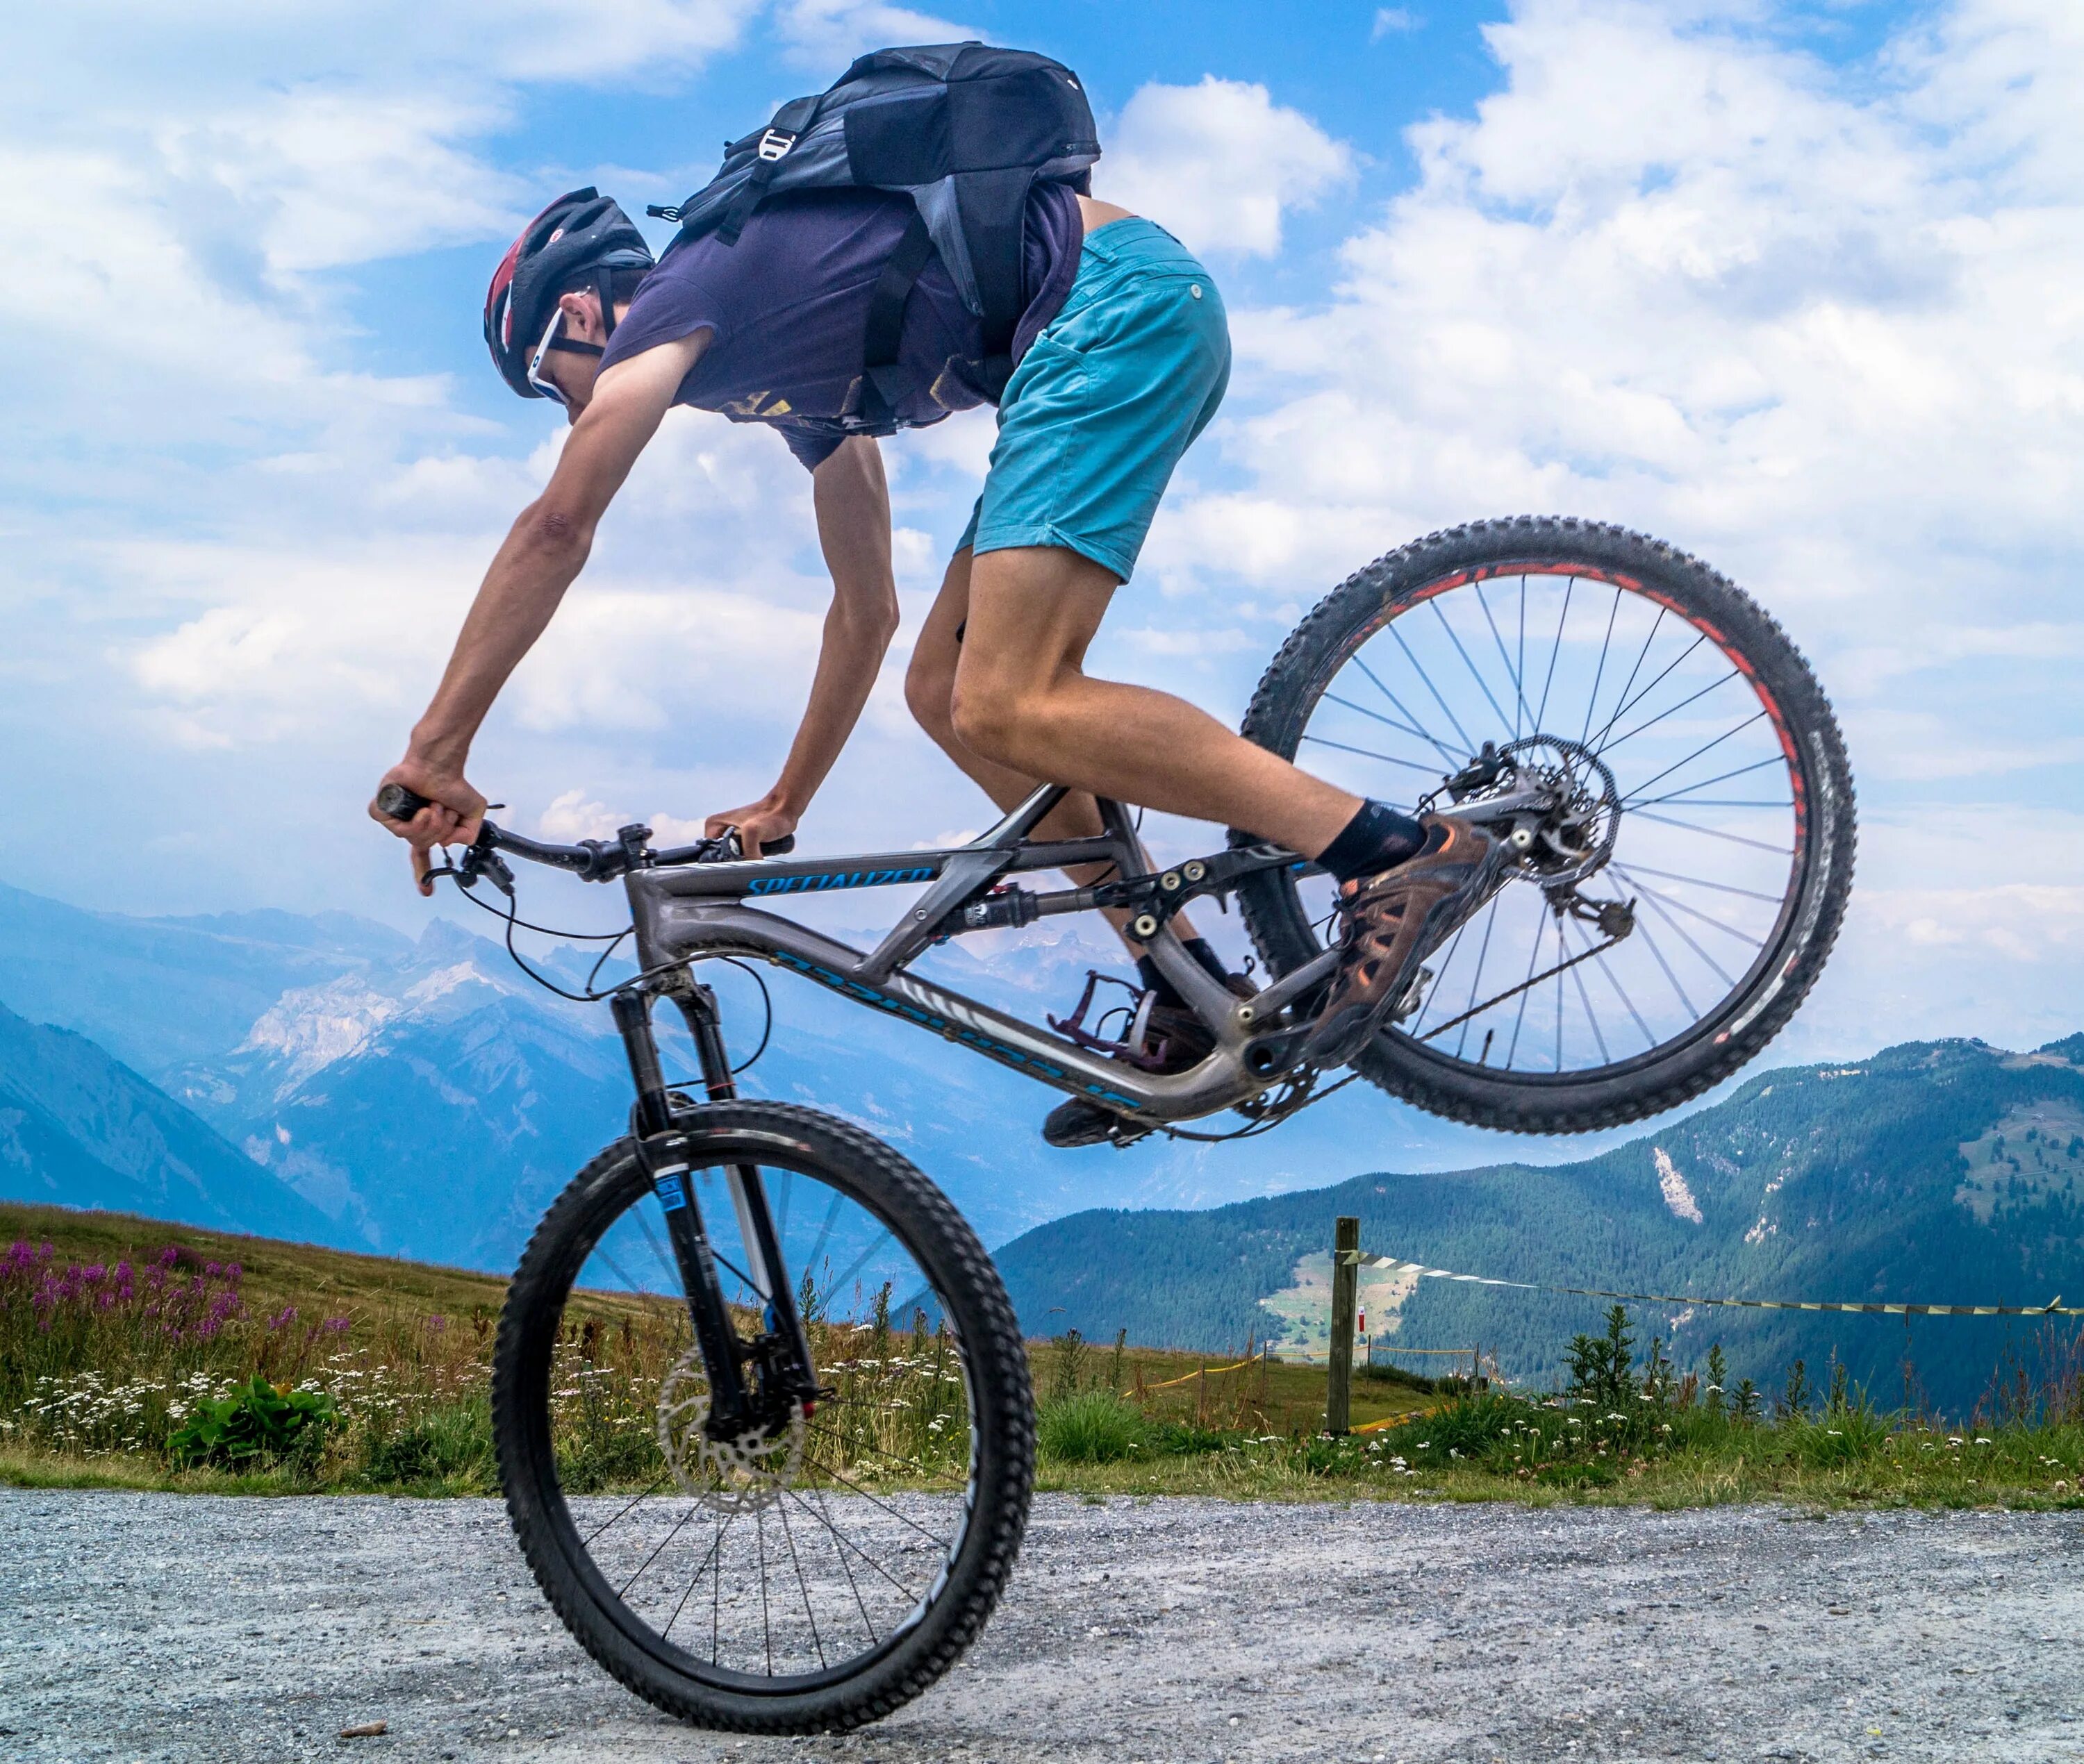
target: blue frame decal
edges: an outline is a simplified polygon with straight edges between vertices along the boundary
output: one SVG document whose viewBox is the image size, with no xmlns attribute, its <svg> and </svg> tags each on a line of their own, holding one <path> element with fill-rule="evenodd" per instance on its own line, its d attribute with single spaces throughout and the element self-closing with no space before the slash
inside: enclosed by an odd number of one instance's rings
<svg viewBox="0 0 2084 1764">
<path fill-rule="evenodd" d="M 754 895 L 773 895 L 901 884 L 933 880 L 938 873 L 935 865 L 920 865 L 897 868 L 759 878 L 748 882 L 747 893 Z"/>
</svg>

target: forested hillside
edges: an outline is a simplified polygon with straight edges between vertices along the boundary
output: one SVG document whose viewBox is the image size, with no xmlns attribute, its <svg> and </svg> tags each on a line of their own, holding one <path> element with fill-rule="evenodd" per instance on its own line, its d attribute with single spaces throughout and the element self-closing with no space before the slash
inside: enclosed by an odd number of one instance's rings
<svg viewBox="0 0 2084 1764">
<path fill-rule="evenodd" d="M 1132 1339 L 1222 1351 L 1281 1325 L 1259 1301 L 1290 1286 L 1300 1258 L 1328 1247 L 1334 1216 L 1358 1215 L 1366 1248 L 1462 1271 L 1548 1284 L 1719 1296 L 1870 1301 L 2030 1304 L 2083 1296 L 2084 1035 L 2021 1055 L 1968 1041 L 1903 1045 L 1853 1067 L 1810 1067 L 1764 1073 L 1718 1106 L 1584 1162 L 1543 1170 L 1512 1164 L 1444 1174 L 1365 1174 L 1339 1186 L 1194 1213 L 1086 1212 L 1040 1227 L 1006 1246 L 999 1258 L 1027 1327 L 1105 1337 L 1125 1326 Z M 2024 1343 L 2040 1326 L 2001 1320 L 1921 1320 L 1907 1334 L 1902 1320 L 1668 1306 L 1641 1308 L 1643 1333 L 1663 1335 L 1682 1364 L 1697 1364 L 1716 1339 L 1728 1346 L 1736 1375 L 1773 1381 L 1797 1355 L 1816 1373 L 1833 1350 L 1880 1399 L 1900 1400 L 1907 1346 L 1915 1380 L 1931 1399 L 1959 1409 L 1976 1399 L 2007 1343 Z M 1594 1301 L 1425 1281 L 1378 1328 L 1385 1347 L 1484 1345 L 1517 1377 L 1549 1377 L 1570 1335 L 1595 1326 Z"/>
</svg>

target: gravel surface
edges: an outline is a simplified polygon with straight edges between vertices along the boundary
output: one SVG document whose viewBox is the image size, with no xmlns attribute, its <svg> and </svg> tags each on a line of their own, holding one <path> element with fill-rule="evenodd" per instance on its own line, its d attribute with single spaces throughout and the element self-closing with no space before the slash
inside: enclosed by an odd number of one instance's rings
<svg viewBox="0 0 2084 1764">
<path fill-rule="evenodd" d="M 0 1493 L 0 1758 L 10 1760 L 600 1760 L 1116 1761 L 1689 1759 L 2084 1760 L 2084 1519 L 1989 1512 L 1807 1516 L 1776 1508 L 1686 1512 L 1385 1504 L 1286 1506 L 1041 1499 L 1014 1586 L 980 1645 L 936 1689 L 883 1724 L 845 1737 L 770 1741 L 712 1735 L 667 1722 L 601 1674 L 549 1616 L 493 1504 L 350 1499 L 254 1500 L 19 1491 Z M 341 1727 L 382 1720 L 383 1737 L 339 1739 Z"/>
</svg>

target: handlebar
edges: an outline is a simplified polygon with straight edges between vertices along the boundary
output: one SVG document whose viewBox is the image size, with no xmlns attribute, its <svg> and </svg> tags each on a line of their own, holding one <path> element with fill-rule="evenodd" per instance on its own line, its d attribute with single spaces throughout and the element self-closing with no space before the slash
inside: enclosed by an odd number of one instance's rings
<svg viewBox="0 0 2084 1764">
<path fill-rule="evenodd" d="M 587 840 L 570 846 L 540 842 L 501 828 L 487 820 L 460 865 L 467 880 L 489 873 L 498 882 L 505 868 L 493 854 L 503 852 L 532 862 L 573 871 L 584 881 L 608 882 L 633 869 L 737 861 L 744 856 L 737 829 L 732 828 L 720 838 L 703 840 L 688 846 L 654 852 L 647 845 L 652 830 L 639 823 L 621 828 L 614 841 Z M 405 823 L 432 802 L 401 783 L 384 785 L 375 798 L 376 810 L 388 819 Z M 783 856 L 794 848 L 794 835 L 786 835 L 768 844 L 762 855 Z"/>
</svg>

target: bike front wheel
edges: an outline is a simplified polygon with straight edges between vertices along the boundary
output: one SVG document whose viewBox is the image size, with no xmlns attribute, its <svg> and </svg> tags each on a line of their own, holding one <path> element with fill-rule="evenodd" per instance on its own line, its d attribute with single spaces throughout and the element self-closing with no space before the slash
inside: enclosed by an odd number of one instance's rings
<svg viewBox="0 0 2084 1764">
<path fill-rule="evenodd" d="M 708 1392 L 659 1202 L 630 1141 L 612 1145 L 577 1177 L 544 1218 L 523 1258 L 501 1317 L 494 1363 L 493 1419 L 508 1509 L 526 1558 L 558 1615 L 599 1663 L 638 1695 L 676 1716 L 714 1728 L 772 1733 L 840 1730 L 884 1715 L 930 1686 L 981 1631 L 1010 1574 L 1024 1528 L 1032 1479 L 1032 1417 L 1027 1360 L 1013 1312 L 989 1257 L 951 1203 L 918 1170 L 866 1134 L 810 1110 L 775 1103 L 731 1102 L 684 1108 L 676 1117 L 693 1159 L 690 1179 L 740 1339 L 756 1337 L 766 1305 L 731 1177 L 758 1170 L 822 1394 L 769 1436 L 714 1442 L 701 1430 Z"/>
<path fill-rule="evenodd" d="M 1804 659 L 1768 615 L 1727 578 L 1667 545 L 1610 526 L 1530 518 L 1476 523 L 1430 536 L 1375 561 L 1339 586 L 1304 620 L 1266 671 L 1243 725 L 1247 738 L 1356 793 L 1399 804 L 1470 802 L 1487 771 L 1545 783 L 1561 805 L 1548 824 L 1519 823 L 1524 849 L 1508 882 L 1426 960 L 1424 981 L 1353 1063 L 1369 1080 L 1430 1111 L 1490 1128 L 1548 1132 L 1583 1131 L 1640 1119 L 1699 1094 L 1747 1064 L 1784 1025 L 1813 984 L 1840 929 L 1851 882 L 1855 837 L 1853 780 L 1831 706 Z M 1320 954 L 1336 925 L 1330 879 L 1271 870 L 1250 878 L 1240 893 L 1247 923 L 1263 958 L 1282 975 Z"/>
</svg>

